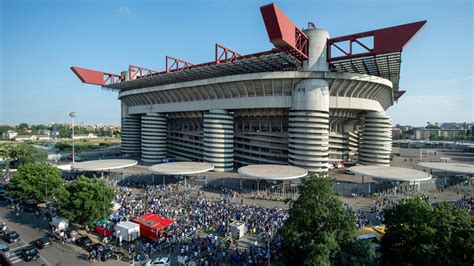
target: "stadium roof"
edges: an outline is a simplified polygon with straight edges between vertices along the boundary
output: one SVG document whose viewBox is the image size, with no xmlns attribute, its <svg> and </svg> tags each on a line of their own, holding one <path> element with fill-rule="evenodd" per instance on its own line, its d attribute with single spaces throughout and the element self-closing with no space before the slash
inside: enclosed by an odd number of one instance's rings
<svg viewBox="0 0 474 266">
<path fill-rule="evenodd" d="M 200 79 L 204 79 L 230 75 L 260 72 L 295 70 L 301 67 L 303 61 L 308 60 L 308 36 L 293 23 L 274 3 L 260 7 L 261 12 L 270 42 L 277 48 L 269 51 L 244 56 L 226 47 L 216 44 L 215 49 L 215 61 L 202 64 L 195 64 L 171 57 L 166 56 L 166 71 L 156 71 L 141 67 L 130 65 L 126 74 L 116 74 L 98 71 L 77 67 L 70 67 L 83 83 L 98 85 L 113 90 L 123 90 L 175 83 Z M 395 101 L 404 93 L 399 91 L 399 84 L 401 60 L 401 53 L 404 47 L 426 23 L 426 20 L 417 22 L 327 39 L 327 60 L 332 71 L 373 75 L 388 79 L 393 82 L 394 96 Z"/>
<path fill-rule="evenodd" d="M 140 77 L 134 80 L 111 84 L 104 87 L 116 90 L 124 90 L 147 87 L 176 83 L 202 79 L 212 78 L 230 75 L 277 71 L 294 70 L 301 68 L 302 63 L 288 54 L 277 49 L 256 54 L 249 55 L 238 58 L 232 61 L 217 64 L 214 62 L 191 66 L 187 69 L 180 71 L 172 71 L 168 73 L 158 73 L 147 76 Z"/>
</svg>

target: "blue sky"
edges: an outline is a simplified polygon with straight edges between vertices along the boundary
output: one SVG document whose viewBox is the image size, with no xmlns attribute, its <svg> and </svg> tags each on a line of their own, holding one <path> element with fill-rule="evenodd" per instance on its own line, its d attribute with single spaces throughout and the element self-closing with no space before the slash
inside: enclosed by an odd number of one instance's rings
<svg viewBox="0 0 474 266">
<path fill-rule="evenodd" d="M 132 64 L 163 71 L 165 54 L 196 63 L 212 61 L 214 44 L 219 43 L 244 54 L 271 49 L 272 45 L 268 40 L 259 7 L 270 1 L 141 1 L 83 0 L 79 1 L 39 0 L 0 0 L 0 45 L 1 49 L 0 66 L 0 124 L 67 122 L 70 110 L 78 113 L 78 122 L 120 124 L 120 105 L 115 92 L 103 91 L 97 86 L 82 84 L 68 68 L 73 65 L 110 72 L 118 73 Z M 468 0 L 431 1 L 425 0 L 373 1 L 274 1 L 299 27 L 306 27 L 308 21 L 314 22 L 317 27 L 327 29 L 333 37 L 422 20 L 428 20 L 427 26 L 404 48 L 400 88 L 408 92 L 388 111 L 394 123 L 417 125 L 425 125 L 427 121 L 474 121 L 474 73 L 473 69 L 474 23 L 474 1 Z"/>
</svg>

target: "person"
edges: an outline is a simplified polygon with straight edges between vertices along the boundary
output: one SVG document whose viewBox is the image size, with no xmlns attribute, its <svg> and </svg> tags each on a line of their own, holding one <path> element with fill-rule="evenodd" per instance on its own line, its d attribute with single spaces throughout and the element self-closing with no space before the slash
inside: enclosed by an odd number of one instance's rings
<svg viewBox="0 0 474 266">
<path fill-rule="evenodd" d="M 2 223 L 1 231 L 3 235 L 3 233 L 5 233 L 7 229 L 6 224 L 7 223 Z"/>
<path fill-rule="evenodd" d="M 97 254 L 96 250 L 94 250 L 96 249 L 92 250 L 90 254 L 92 262 L 95 262 Z"/>
</svg>

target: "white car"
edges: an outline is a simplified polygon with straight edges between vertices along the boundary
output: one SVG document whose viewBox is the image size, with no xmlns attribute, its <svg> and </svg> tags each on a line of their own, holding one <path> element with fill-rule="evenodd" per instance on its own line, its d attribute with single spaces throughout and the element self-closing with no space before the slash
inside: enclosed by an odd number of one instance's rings
<svg viewBox="0 0 474 266">
<path fill-rule="evenodd" d="M 152 260 L 149 260 L 140 265 L 141 266 L 152 266 L 159 265 L 166 266 L 170 266 L 170 261 L 169 257 L 161 256 L 163 257 L 158 257 Z"/>
</svg>

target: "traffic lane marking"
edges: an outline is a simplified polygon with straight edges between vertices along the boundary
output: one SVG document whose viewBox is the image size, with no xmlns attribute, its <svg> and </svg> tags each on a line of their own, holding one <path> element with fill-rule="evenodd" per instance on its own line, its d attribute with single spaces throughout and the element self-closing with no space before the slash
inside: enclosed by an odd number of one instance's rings
<svg viewBox="0 0 474 266">
<path fill-rule="evenodd" d="M 13 252 L 17 251 L 28 246 L 31 246 L 29 244 L 25 243 L 24 245 L 17 247 L 14 248 L 9 251 Z"/>
</svg>

